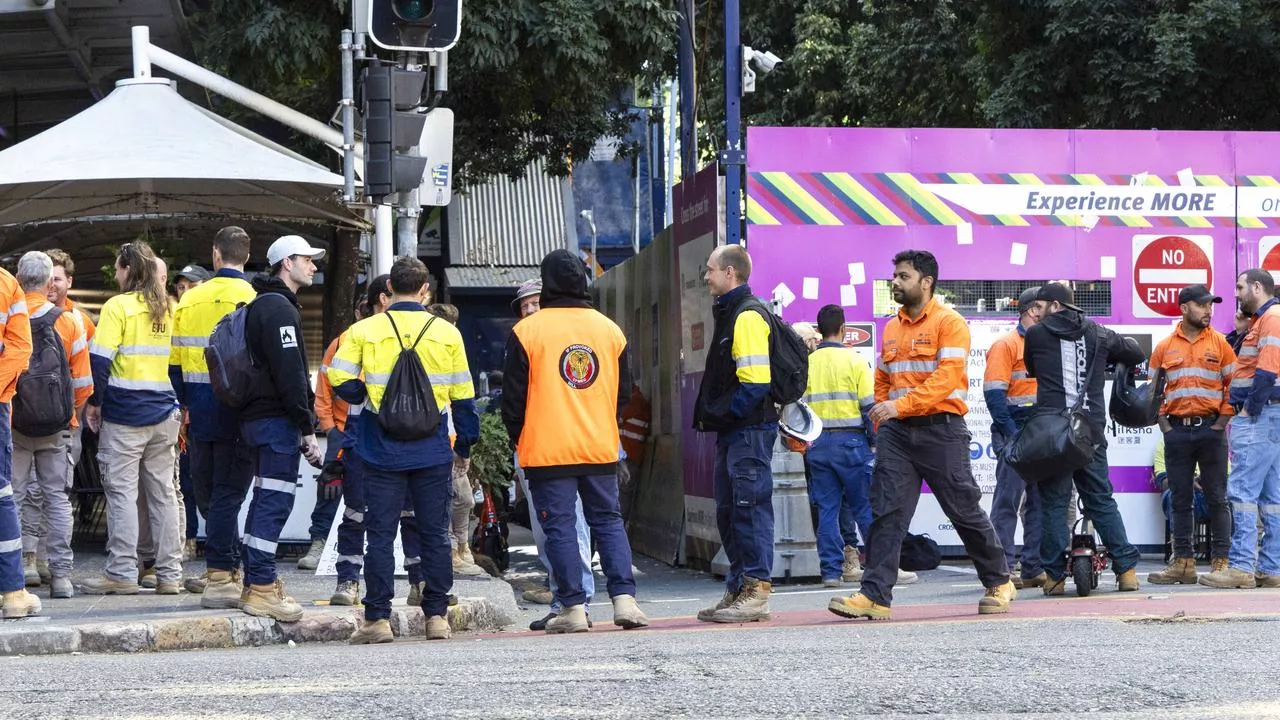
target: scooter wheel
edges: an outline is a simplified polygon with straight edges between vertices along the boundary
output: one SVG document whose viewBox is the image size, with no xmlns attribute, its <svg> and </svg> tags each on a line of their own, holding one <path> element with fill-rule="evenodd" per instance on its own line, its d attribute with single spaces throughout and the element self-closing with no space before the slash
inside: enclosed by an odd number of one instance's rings
<svg viewBox="0 0 1280 720">
<path fill-rule="evenodd" d="M 1094 586 L 1093 583 L 1094 576 L 1092 558 L 1085 556 L 1073 557 L 1071 563 L 1071 568 L 1076 591 L 1078 596 L 1087 598 Z"/>
</svg>

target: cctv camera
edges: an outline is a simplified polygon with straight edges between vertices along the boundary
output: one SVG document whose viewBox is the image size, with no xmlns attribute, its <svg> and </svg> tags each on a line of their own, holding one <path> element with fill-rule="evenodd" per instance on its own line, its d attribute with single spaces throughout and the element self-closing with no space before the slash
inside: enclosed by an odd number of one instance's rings
<svg viewBox="0 0 1280 720">
<path fill-rule="evenodd" d="M 778 64 L 783 62 L 781 58 L 768 51 L 756 51 L 752 50 L 752 59 L 759 70 L 762 74 L 767 74 L 774 70 Z"/>
<path fill-rule="evenodd" d="M 591 220 L 593 216 L 593 212 L 590 210 L 583 210 L 578 213 L 580 218 Z"/>
</svg>

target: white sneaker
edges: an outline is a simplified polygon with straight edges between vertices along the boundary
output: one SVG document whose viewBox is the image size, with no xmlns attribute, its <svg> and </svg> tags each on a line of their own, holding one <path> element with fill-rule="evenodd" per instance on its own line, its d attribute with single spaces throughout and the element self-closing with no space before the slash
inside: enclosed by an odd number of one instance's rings
<svg viewBox="0 0 1280 720">
<path fill-rule="evenodd" d="M 918 576 L 915 572 L 907 571 L 899 569 L 897 579 L 894 585 L 908 585 L 918 583 Z"/>
</svg>

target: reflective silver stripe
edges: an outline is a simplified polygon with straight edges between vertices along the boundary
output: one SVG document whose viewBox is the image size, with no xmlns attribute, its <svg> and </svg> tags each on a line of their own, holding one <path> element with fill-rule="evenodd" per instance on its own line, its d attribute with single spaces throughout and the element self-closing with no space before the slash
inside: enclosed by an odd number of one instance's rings
<svg viewBox="0 0 1280 720">
<path fill-rule="evenodd" d="M 173 336 L 171 340 L 172 345 L 179 347 L 208 347 L 208 337 L 202 336 Z"/>
<path fill-rule="evenodd" d="M 955 347 L 941 347 L 936 356 L 938 360 L 947 359 L 965 358 L 967 354 L 965 348 Z"/>
<path fill-rule="evenodd" d="M 78 378 L 73 378 L 72 384 L 72 388 L 91 387 L 95 384 L 91 375 Z"/>
<path fill-rule="evenodd" d="M 182 375 L 184 382 L 191 383 L 211 384 L 210 376 L 208 372 L 187 371 L 183 371 Z"/>
<path fill-rule="evenodd" d="M 1257 346 L 1245 346 L 1247 347 L 1242 347 L 1238 355 L 1239 358 L 1254 357 L 1259 354 L 1259 350 Z"/>
<path fill-rule="evenodd" d="M 268 554 L 276 554 L 278 543 L 245 534 L 244 539 L 244 545 Z"/>
<path fill-rule="evenodd" d="M 1259 511 L 1264 514 L 1280 514 L 1280 504 L 1263 504 L 1259 506 Z"/>
<path fill-rule="evenodd" d="M 12 304 L 9 308 L 8 313 L 10 316 L 15 315 L 24 315 L 28 313 L 28 308 L 24 298 Z"/>
<path fill-rule="evenodd" d="M 361 367 L 349 361 L 336 357 L 329 362 L 329 368 L 346 372 L 352 375 L 359 375 L 361 371 Z"/>
<path fill-rule="evenodd" d="M 734 361 L 739 369 L 755 367 L 768 367 L 769 363 L 769 355 L 744 355 Z"/>
<path fill-rule="evenodd" d="M 171 383 L 167 380 L 159 381 L 132 380 L 111 376 L 108 381 L 108 386 L 131 390 L 147 390 L 167 393 L 172 391 Z"/>
<path fill-rule="evenodd" d="M 1259 338 L 1258 343 L 1259 348 L 1266 346 L 1280 346 L 1280 337 L 1272 336 L 1264 336 Z"/>
<path fill-rule="evenodd" d="M 1020 396 L 1007 396 L 1006 400 L 1009 405 L 1014 405 L 1018 406 L 1035 404 L 1036 395 L 1022 395 Z"/>
<path fill-rule="evenodd" d="M 649 422 L 641 420 L 637 418 L 629 418 L 624 421 L 624 424 L 634 425 L 641 428 L 647 428 L 651 425 Z"/>
<path fill-rule="evenodd" d="M 23 542 L 21 538 L 18 539 L 0 542 L 0 554 L 4 553 L 17 552 L 21 551 L 23 546 Z"/>
<path fill-rule="evenodd" d="M 128 355 L 157 356 L 163 356 L 168 357 L 171 353 L 171 347 L 167 345 L 160 346 L 152 345 L 130 344 L 132 345 L 119 345 L 118 352 Z"/>
<path fill-rule="evenodd" d="M 347 418 L 357 417 L 360 415 L 364 407 L 363 403 L 352 405 L 348 405 Z"/>
<path fill-rule="evenodd" d="M 326 375 L 328 371 L 330 366 L 326 364 L 322 364 L 319 368 L 318 372 L 322 375 Z"/>
<path fill-rule="evenodd" d="M 336 562 L 343 562 L 358 566 L 363 566 L 363 557 L 360 555 L 339 555 Z"/>
<path fill-rule="evenodd" d="M 7 485 L 0 489 L 0 498 L 13 496 L 13 490 L 12 485 Z"/>
<path fill-rule="evenodd" d="M 1222 378 L 1228 378 L 1236 369 L 1237 365 L 1234 362 L 1230 364 L 1223 367 L 1221 373 Z"/>
<path fill-rule="evenodd" d="M 877 370 L 888 373 L 888 368 L 882 359 L 877 359 Z"/>
<path fill-rule="evenodd" d="M 72 354 L 77 354 L 87 349 L 88 343 L 82 335 L 72 343 Z"/>
<path fill-rule="evenodd" d="M 1234 502 L 1233 501 L 1232 506 L 1233 512 L 1250 513 L 1256 514 L 1258 510 L 1256 503 Z"/>
<path fill-rule="evenodd" d="M 292 495 L 296 493 L 297 487 L 297 483 L 293 481 L 282 480 L 270 478 L 256 477 L 254 481 L 254 486 L 268 490 Z"/>
<path fill-rule="evenodd" d="M 1252 386 L 1253 380 L 1252 378 L 1240 378 L 1231 380 L 1230 385 L 1231 388 L 1248 388 Z"/>
<path fill-rule="evenodd" d="M 116 348 L 110 348 L 94 343 L 90 347 L 90 354 L 98 356 L 107 359 L 108 361 L 113 360 L 117 353 Z"/>
<path fill-rule="evenodd" d="M 857 402 L 858 398 L 855 392 L 841 391 L 833 391 L 835 392 L 815 393 L 807 395 L 805 399 L 809 403 L 826 401 L 845 400 Z"/>
<path fill-rule="evenodd" d="M 646 439 L 644 435 L 638 434 L 624 429 L 620 430 L 620 434 L 625 437 L 631 438 L 638 441 L 643 441 Z"/>
<path fill-rule="evenodd" d="M 889 394 L 889 399 L 892 400 L 897 399 L 906 395 L 910 392 L 910 388 L 894 389 Z"/>
<path fill-rule="evenodd" d="M 389 381 L 390 373 L 378 373 L 366 372 L 364 375 L 364 382 L 368 385 L 384 385 Z"/>
<path fill-rule="evenodd" d="M 349 519 L 357 523 L 363 523 L 364 513 L 355 510 L 351 508 L 344 508 L 344 517 Z"/>
<path fill-rule="evenodd" d="M 1167 372 L 1167 379 L 1171 381 L 1187 377 L 1192 377 L 1214 381 L 1221 380 L 1221 375 L 1217 372 L 1201 368 L 1181 368 Z"/>
<path fill-rule="evenodd" d="M 983 384 L 983 392 L 997 390 L 1007 390 L 1009 386 L 1009 383 L 1001 381 L 985 381 Z"/>
<path fill-rule="evenodd" d="M 960 390 L 955 390 L 950 393 L 947 397 L 947 399 L 961 400 L 965 400 L 967 397 L 967 392 Z"/>
<path fill-rule="evenodd" d="M 414 510 L 402 510 L 400 514 L 400 518 L 409 518 L 416 517 Z"/>
<path fill-rule="evenodd" d="M 42 317 L 51 311 L 54 306 L 50 303 L 46 303 L 30 315 L 30 319 L 37 319 Z"/>
<path fill-rule="evenodd" d="M 860 416 L 855 418 L 822 418 L 822 425 L 826 428 L 863 427 L 863 421 Z"/>
<path fill-rule="evenodd" d="M 1013 371 L 1011 374 L 1011 379 L 1014 380 L 1029 379 L 1029 373 L 1026 371 Z"/>
<path fill-rule="evenodd" d="M 889 372 L 893 373 L 914 372 L 932 372 L 938 369 L 938 360 L 903 360 L 899 362 L 889 363 Z"/>
<path fill-rule="evenodd" d="M 412 565 L 417 565 L 421 563 L 421 559 L 418 555 L 413 557 L 406 557 L 403 564 L 405 568 L 407 568 Z"/>
<path fill-rule="evenodd" d="M 455 372 L 451 373 L 428 373 L 429 378 L 433 385 L 449 385 L 470 383 L 472 379 L 469 372 Z"/>
<path fill-rule="evenodd" d="M 1180 388 L 1166 393 L 1166 400 L 1172 400 L 1191 397 L 1201 398 L 1205 398 L 1213 400 L 1221 400 L 1223 392 L 1199 388 Z"/>
<path fill-rule="evenodd" d="M 8 323 L 7 322 L 10 314 L 6 313 L 0 312 L 0 324 Z"/>
</svg>

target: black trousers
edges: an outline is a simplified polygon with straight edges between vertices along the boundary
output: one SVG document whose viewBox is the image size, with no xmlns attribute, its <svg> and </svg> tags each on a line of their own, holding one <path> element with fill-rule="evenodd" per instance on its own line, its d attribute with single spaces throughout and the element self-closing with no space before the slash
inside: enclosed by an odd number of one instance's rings
<svg viewBox="0 0 1280 720">
<path fill-rule="evenodd" d="M 928 483 L 935 498 L 959 535 L 984 587 L 993 588 L 1008 582 L 1010 578 L 1004 552 L 988 516 L 979 505 L 981 492 L 971 472 L 969 449 L 970 435 L 962 417 L 949 415 L 946 422 L 925 426 L 910 426 L 897 419 L 882 423 L 877 434 L 877 451 L 870 495 L 873 516 L 867 547 L 867 558 L 861 592 L 876 603 L 888 606 L 892 600 L 892 588 L 897 577 L 902 543 L 919 501 L 922 480 Z"/>
<path fill-rule="evenodd" d="M 1194 531 L 1193 505 L 1194 497 L 1194 481 L 1198 465 L 1201 485 L 1209 512 L 1212 541 L 1211 558 L 1227 558 L 1230 549 L 1232 529 L 1232 511 L 1226 497 L 1227 469 L 1227 446 L 1224 432 L 1213 431 L 1208 425 L 1193 427 L 1175 424 L 1169 432 L 1164 434 L 1167 477 L 1172 498 L 1173 556 L 1179 558 L 1194 557 L 1193 537 Z"/>
</svg>

